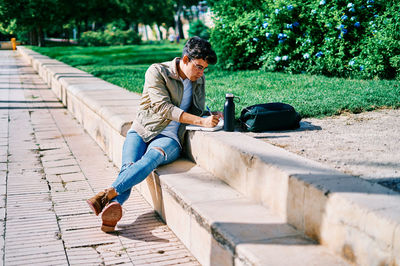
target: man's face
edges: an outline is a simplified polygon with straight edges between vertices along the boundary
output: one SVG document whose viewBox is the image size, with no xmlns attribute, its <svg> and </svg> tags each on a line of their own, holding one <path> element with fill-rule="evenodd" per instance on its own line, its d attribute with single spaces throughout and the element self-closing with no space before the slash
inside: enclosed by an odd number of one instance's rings
<svg viewBox="0 0 400 266">
<path fill-rule="evenodd" d="M 195 81 L 204 75 L 204 70 L 208 67 L 208 63 L 205 60 L 201 59 L 190 59 L 189 57 L 185 56 L 183 59 L 183 65 L 182 70 L 186 76 L 186 77 L 192 81 Z"/>
</svg>

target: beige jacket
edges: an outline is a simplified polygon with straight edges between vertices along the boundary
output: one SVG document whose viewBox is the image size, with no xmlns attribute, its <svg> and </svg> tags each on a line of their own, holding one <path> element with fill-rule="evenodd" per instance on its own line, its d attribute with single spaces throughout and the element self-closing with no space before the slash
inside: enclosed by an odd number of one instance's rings
<svg viewBox="0 0 400 266">
<path fill-rule="evenodd" d="M 173 120 L 178 122 L 183 110 L 179 108 L 182 100 L 184 90 L 182 81 L 179 77 L 177 69 L 177 65 L 179 58 L 175 58 L 174 60 L 167 62 L 151 65 L 145 75 L 145 82 L 140 105 L 135 119 L 131 128 L 137 132 L 146 143 L 155 137 Z M 188 112 L 195 115 L 200 116 L 204 112 L 205 106 L 205 80 L 204 75 L 199 79 L 191 84 L 193 93 L 192 100 L 192 104 Z M 178 133 L 178 138 L 182 141 L 185 130 L 185 126 L 181 124 Z"/>
</svg>

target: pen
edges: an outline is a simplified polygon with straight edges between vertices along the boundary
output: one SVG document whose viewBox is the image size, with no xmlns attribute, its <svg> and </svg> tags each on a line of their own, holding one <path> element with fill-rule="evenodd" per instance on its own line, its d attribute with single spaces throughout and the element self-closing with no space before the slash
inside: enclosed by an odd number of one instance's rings
<svg viewBox="0 0 400 266">
<path fill-rule="evenodd" d="M 212 112 L 210 110 L 208 106 L 206 106 L 207 109 L 210 115 L 211 116 L 212 116 Z"/>
</svg>

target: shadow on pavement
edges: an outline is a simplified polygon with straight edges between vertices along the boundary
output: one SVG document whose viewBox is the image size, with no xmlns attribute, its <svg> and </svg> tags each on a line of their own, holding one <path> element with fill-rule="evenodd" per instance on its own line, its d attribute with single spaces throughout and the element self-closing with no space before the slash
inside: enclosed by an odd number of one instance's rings
<svg viewBox="0 0 400 266">
<path fill-rule="evenodd" d="M 139 216 L 135 221 L 130 224 L 123 224 L 119 223 L 118 225 L 119 231 L 119 235 L 126 238 L 134 240 L 138 240 L 146 242 L 158 242 L 169 243 L 168 236 L 165 238 L 161 238 L 153 234 L 153 231 L 156 230 L 159 232 L 168 231 L 167 226 L 161 222 L 158 216 L 154 211 L 150 211 Z"/>
</svg>

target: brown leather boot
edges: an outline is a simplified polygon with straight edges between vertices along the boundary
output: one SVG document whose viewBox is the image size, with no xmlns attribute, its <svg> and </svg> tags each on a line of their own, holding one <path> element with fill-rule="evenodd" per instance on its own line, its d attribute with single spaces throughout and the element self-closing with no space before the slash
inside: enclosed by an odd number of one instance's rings
<svg viewBox="0 0 400 266">
<path fill-rule="evenodd" d="M 122 206 L 117 202 L 112 202 L 106 206 L 102 214 L 102 225 L 101 230 L 104 232 L 113 232 L 115 229 L 115 227 L 120 219 L 122 218 Z"/>
<path fill-rule="evenodd" d="M 108 190 L 105 190 L 98 193 L 93 197 L 87 200 L 87 202 L 88 204 L 95 214 L 95 215 L 99 215 L 102 211 L 103 209 L 113 197 L 110 197 L 111 190 L 110 192 L 109 188 Z"/>
</svg>

